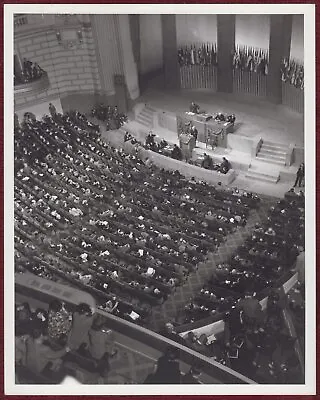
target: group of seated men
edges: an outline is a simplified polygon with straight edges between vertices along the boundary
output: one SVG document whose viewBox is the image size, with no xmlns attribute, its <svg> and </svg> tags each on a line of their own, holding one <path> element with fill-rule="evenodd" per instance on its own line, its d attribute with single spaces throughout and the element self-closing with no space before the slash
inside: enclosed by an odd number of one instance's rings
<svg viewBox="0 0 320 400">
<path fill-rule="evenodd" d="M 120 113 L 117 106 L 116 106 L 100 104 L 96 106 L 91 110 L 91 116 L 98 119 L 99 121 L 104 122 L 106 130 L 117 129 L 119 129 L 126 121 L 127 123 L 127 117 L 124 113 Z"/>
<path fill-rule="evenodd" d="M 220 164 L 218 163 L 214 163 L 212 158 L 208 154 L 204 153 L 204 157 L 201 163 L 201 167 L 207 169 L 216 171 L 221 173 L 224 174 L 228 173 L 231 167 L 231 165 L 228 159 L 225 157 L 222 158 L 222 162 Z"/>
<path fill-rule="evenodd" d="M 234 114 L 227 115 L 220 112 L 218 113 L 217 113 L 214 119 L 219 122 L 229 122 L 233 124 L 235 123 L 236 117 Z M 204 112 L 200 110 L 200 106 L 196 103 L 193 100 L 190 105 L 189 110 L 191 113 L 198 114 L 202 113 Z"/>
<path fill-rule="evenodd" d="M 251 194 L 235 195 L 211 187 L 205 183 L 186 179 L 177 172 L 171 172 L 148 166 L 134 156 L 110 147 L 100 139 L 98 128 L 77 112 L 71 112 L 64 115 L 57 113 L 38 121 L 33 119 L 24 121 L 15 133 L 15 231 L 17 268 L 31 270 L 84 288 L 100 298 L 101 304 L 112 303 L 105 309 L 139 323 L 147 316 L 151 305 L 164 301 L 174 288 L 182 283 L 199 262 L 204 260 L 208 252 L 215 251 L 228 233 L 233 231 L 238 223 L 242 224 L 255 202 Z M 208 207 L 214 210 L 210 221 L 205 221 Z M 212 196 L 207 196 L 209 190 Z"/>
</svg>

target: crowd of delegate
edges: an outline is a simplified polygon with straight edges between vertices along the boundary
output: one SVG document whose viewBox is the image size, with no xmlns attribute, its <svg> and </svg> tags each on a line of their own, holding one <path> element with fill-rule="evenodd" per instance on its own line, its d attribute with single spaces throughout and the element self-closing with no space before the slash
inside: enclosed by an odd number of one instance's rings
<svg viewBox="0 0 320 400">
<path fill-rule="evenodd" d="M 15 124 L 15 263 L 17 273 L 29 271 L 42 277 L 70 284 L 90 292 L 97 298 L 101 309 L 142 325 L 147 319 L 152 306 L 163 302 L 187 277 L 210 252 L 214 252 L 230 232 L 234 231 L 238 225 L 244 225 L 251 209 L 258 206 L 260 200 L 251 193 L 233 189 L 223 190 L 195 180 L 185 178 L 177 172 L 169 172 L 151 165 L 146 165 L 137 157 L 111 147 L 100 138 L 99 127 L 93 124 L 83 115 L 75 111 L 61 115 L 51 107 L 51 114 L 40 120 L 29 116 L 20 124 Z"/>
<path fill-rule="evenodd" d="M 297 194 L 289 190 L 285 197 L 269 210 L 269 214 L 264 224 L 256 225 L 251 235 L 243 245 L 239 247 L 228 263 L 218 264 L 211 279 L 191 301 L 177 320 L 167 323 L 162 333 L 174 340 L 181 341 L 205 355 L 217 358 L 231 367 L 261 383 L 289 383 L 303 381 L 298 358 L 294 347 L 297 336 L 303 339 L 302 329 L 304 318 L 304 284 L 302 278 L 286 299 L 280 288 L 284 282 L 282 278 L 292 271 L 299 254 L 304 253 L 304 196 L 302 192 Z M 190 331 L 184 340 L 174 332 L 181 325 L 203 320 L 203 326 L 214 316 L 225 320 L 225 329 L 222 337 L 212 339 L 205 334 L 197 335 Z M 297 327 L 296 336 L 292 338 L 283 318 L 283 310 L 286 306 L 290 308 Z M 262 309 L 259 299 L 268 295 L 266 310 Z M 299 302 L 293 297 L 299 292 Z"/>
<path fill-rule="evenodd" d="M 89 374 L 97 383 L 99 378 L 106 379 L 111 369 L 110 364 L 118 352 L 114 339 L 114 332 L 107 327 L 105 319 L 86 303 L 81 303 L 72 309 L 64 303 L 54 299 L 49 305 L 49 309 L 31 308 L 29 303 L 17 303 L 15 309 L 15 353 L 16 379 L 17 383 L 27 383 L 31 381 L 35 383 L 61 383 L 66 376 L 75 376 L 81 383 L 81 377 L 88 379 Z"/>
</svg>

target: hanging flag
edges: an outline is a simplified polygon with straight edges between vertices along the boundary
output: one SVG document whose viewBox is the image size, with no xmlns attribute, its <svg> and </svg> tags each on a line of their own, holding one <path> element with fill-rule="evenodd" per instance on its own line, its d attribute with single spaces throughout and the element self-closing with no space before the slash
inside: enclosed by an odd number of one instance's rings
<svg viewBox="0 0 320 400">
<path fill-rule="evenodd" d="M 198 65 L 199 65 L 200 62 L 199 57 L 199 53 L 197 47 L 196 49 L 196 45 L 194 45 L 194 54 L 195 64 Z"/>
<path fill-rule="evenodd" d="M 217 46 L 215 42 L 214 46 L 212 45 L 212 63 L 215 67 L 218 63 L 217 56 Z"/>
<path fill-rule="evenodd" d="M 191 65 L 195 65 L 195 56 L 193 47 L 191 45 L 190 52 L 190 61 Z"/>
</svg>

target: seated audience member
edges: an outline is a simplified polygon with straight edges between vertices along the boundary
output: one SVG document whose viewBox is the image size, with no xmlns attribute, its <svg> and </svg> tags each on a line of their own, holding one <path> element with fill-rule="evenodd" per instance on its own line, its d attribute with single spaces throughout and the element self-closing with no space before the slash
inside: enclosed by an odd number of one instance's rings
<svg viewBox="0 0 320 400">
<path fill-rule="evenodd" d="M 72 326 L 68 341 L 68 346 L 73 350 L 78 350 L 82 344 L 88 345 L 89 339 L 88 332 L 92 325 L 93 319 L 93 313 L 89 305 L 84 303 L 80 303 L 77 307 L 75 312 L 73 313 L 72 320 Z"/>
<path fill-rule="evenodd" d="M 226 119 L 224 114 L 220 112 L 221 113 L 219 113 L 216 115 L 215 120 L 220 122 L 224 122 Z"/>
<path fill-rule="evenodd" d="M 190 105 L 190 109 L 189 107 L 190 112 L 197 114 L 200 112 L 200 106 L 194 102 L 192 101 Z"/>
<path fill-rule="evenodd" d="M 130 141 L 133 137 L 128 131 L 126 131 L 124 137 L 124 142 Z"/>
<path fill-rule="evenodd" d="M 222 159 L 222 163 L 220 165 L 220 172 L 224 174 L 226 174 L 230 169 L 231 168 L 230 163 L 224 156 Z"/>
<path fill-rule="evenodd" d="M 68 336 L 72 326 L 72 313 L 66 310 L 64 303 L 57 300 L 53 300 L 49 305 L 48 318 L 48 334 L 49 340 L 53 341 L 58 341 L 66 336 Z"/>
<path fill-rule="evenodd" d="M 233 114 L 227 116 L 226 121 L 231 123 L 234 124 L 236 119 L 236 116 Z"/>
<path fill-rule="evenodd" d="M 188 372 L 183 377 L 182 375 L 181 382 L 183 384 L 200 384 L 199 379 L 201 373 L 200 369 L 196 368 L 197 367 L 192 366 Z"/>
<path fill-rule="evenodd" d="M 159 358 L 157 362 L 156 370 L 154 374 L 154 383 L 159 384 L 180 384 L 180 368 L 178 358 L 179 350 L 175 348 L 168 348 L 164 355 Z"/>
<path fill-rule="evenodd" d="M 159 144 L 159 149 L 164 149 L 168 144 L 168 142 L 164 139 L 162 139 Z"/>
<path fill-rule="evenodd" d="M 45 338 L 42 335 L 40 331 L 35 329 L 31 334 L 31 336 L 27 339 L 26 346 L 27 351 L 26 356 L 26 367 L 30 370 L 38 374 L 44 373 L 49 376 L 57 375 L 59 376 L 62 371 L 62 361 L 61 357 L 71 350 L 67 347 L 60 350 L 54 350 L 48 345 L 44 343 Z"/>
<path fill-rule="evenodd" d="M 179 146 L 175 144 L 173 149 L 171 153 L 171 156 L 173 159 L 180 160 L 181 162 L 182 158 L 182 152 Z"/>
<path fill-rule="evenodd" d="M 213 161 L 211 157 L 205 153 L 204 154 L 204 158 L 201 164 L 201 167 L 207 169 L 211 169 L 213 165 Z"/>
<path fill-rule="evenodd" d="M 154 138 L 155 138 L 156 135 L 151 132 L 147 135 L 145 144 L 146 148 L 147 148 L 153 151 L 156 151 L 157 146 Z"/>
</svg>

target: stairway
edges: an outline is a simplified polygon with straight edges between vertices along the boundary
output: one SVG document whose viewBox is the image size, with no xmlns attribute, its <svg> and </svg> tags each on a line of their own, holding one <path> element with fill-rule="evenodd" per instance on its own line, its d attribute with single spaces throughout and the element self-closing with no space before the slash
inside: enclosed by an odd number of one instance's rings
<svg viewBox="0 0 320 400">
<path fill-rule="evenodd" d="M 281 166 L 285 166 L 286 162 L 286 156 L 288 149 L 287 145 L 272 142 L 264 140 L 263 139 L 263 143 L 261 147 L 259 152 L 256 157 L 256 160 L 262 161 L 268 163 L 275 164 Z"/>
<path fill-rule="evenodd" d="M 153 115 L 156 110 L 146 104 L 144 108 L 138 115 L 136 118 L 136 121 L 142 125 L 143 125 L 148 128 L 153 128 Z"/>
<path fill-rule="evenodd" d="M 268 164 L 264 162 L 257 159 L 253 160 L 245 176 L 247 178 L 254 180 L 258 180 L 263 182 L 272 183 L 276 183 L 279 181 L 280 175 L 280 170 L 278 166 L 278 168 L 273 164 Z"/>
</svg>

